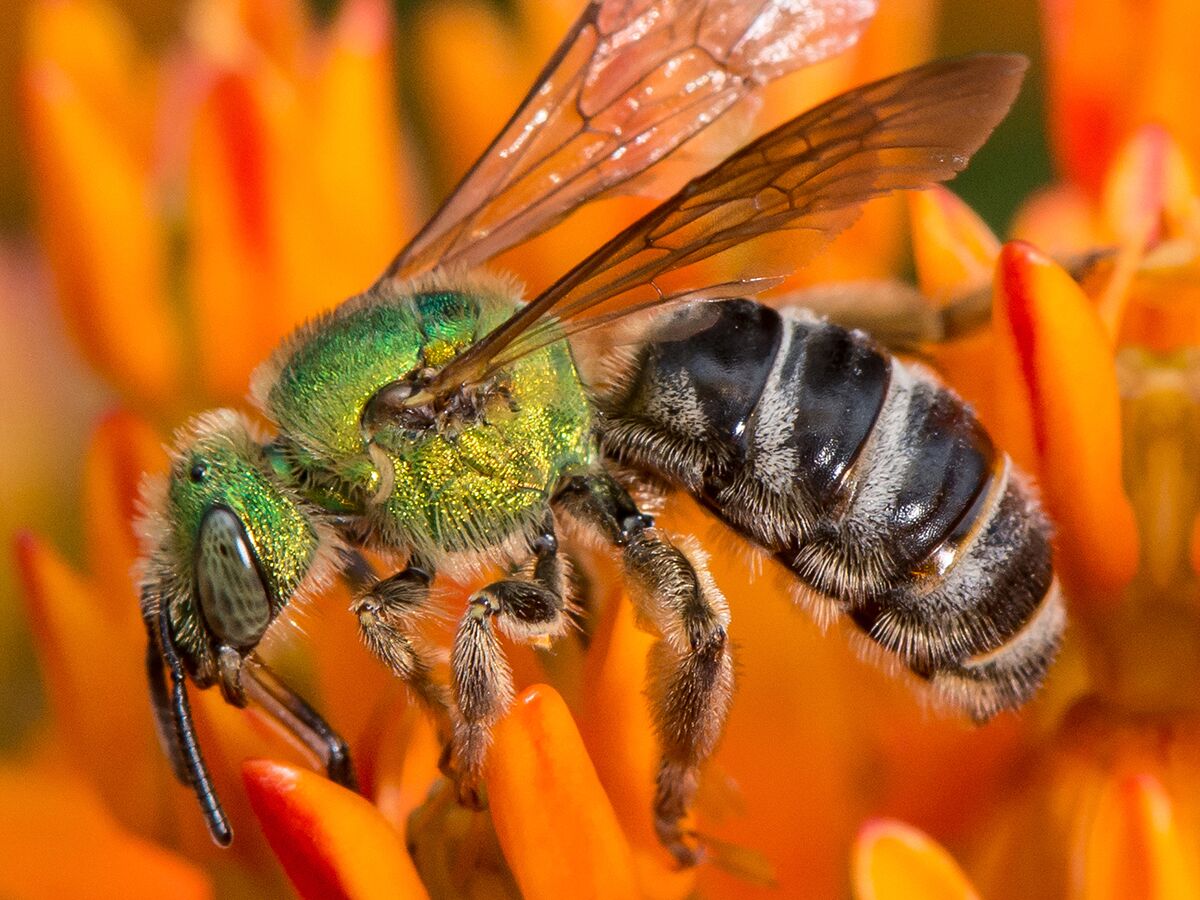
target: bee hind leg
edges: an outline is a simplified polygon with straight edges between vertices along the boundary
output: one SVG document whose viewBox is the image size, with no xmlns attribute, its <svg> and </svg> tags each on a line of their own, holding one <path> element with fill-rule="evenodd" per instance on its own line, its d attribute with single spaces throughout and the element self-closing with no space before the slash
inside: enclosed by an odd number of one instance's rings
<svg viewBox="0 0 1200 900">
<path fill-rule="evenodd" d="M 621 549 L 623 566 L 640 617 L 661 635 L 650 654 L 648 692 L 662 756 L 657 776 L 654 806 L 655 826 L 660 841 L 683 867 L 698 863 L 701 851 L 683 825 L 695 795 L 702 763 L 711 755 L 722 731 L 732 690 L 733 674 L 727 635 L 729 613 L 725 600 L 711 580 L 697 552 L 687 556 L 643 515 L 620 486 L 607 475 L 573 477 L 565 482 L 556 498 L 578 522 L 597 531 Z"/>
<path fill-rule="evenodd" d="M 478 788 L 492 727 L 510 705 L 514 693 L 511 671 L 500 646 L 496 628 L 518 641 L 537 643 L 559 636 L 566 628 L 565 574 L 551 518 L 531 543 L 532 561 L 516 577 L 495 582 L 478 590 L 470 599 L 467 610 L 459 624 L 451 652 L 451 666 L 457 713 L 454 740 L 454 761 L 459 798 L 464 805 L 479 809 L 483 804 Z"/>
</svg>

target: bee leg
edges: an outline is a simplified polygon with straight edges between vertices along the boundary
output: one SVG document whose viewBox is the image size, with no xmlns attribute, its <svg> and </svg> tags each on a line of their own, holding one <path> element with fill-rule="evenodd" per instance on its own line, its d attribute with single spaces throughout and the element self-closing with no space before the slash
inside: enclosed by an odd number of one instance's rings
<svg viewBox="0 0 1200 900">
<path fill-rule="evenodd" d="M 599 531 L 622 550 L 622 562 L 640 617 L 656 629 L 661 638 L 650 651 L 648 688 L 656 729 L 663 749 L 656 781 L 655 826 L 659 839 L 682 866 L 695 865 L 701 853 L 681 827 L 696 792 L 700 766 L 713 751 L 724 724 L 732 688 L 733 672 L 727 637 L 729 613 L 724 599 L 702 565 L 692 561 L 641 513 L 621 487 L 608 475 L 567 478 L 555 498 L 577 519 Z"/>
<path fill-rule="evenodd" d="M 550 517 L 531 545 L 535 558 L 521 573 L 528 577 L 502 580 L 483 587 L 473 595 L 458 628 L 450 655 L 458 718 L 455 731 L 454 754 L 460 803 L 473 808 L 481 808 L 483 802 L 478 789 L 492 726 L 504 713 L 514 696 L 511 673 L 492 623 L 514 640 L 539 643 L 560 635 L 566 628 L 564 589 L 565 575 Z"/>
<path fill-rule="evenodd" d="M 421 568 L 411 565 L 386 579 L 362 582 L 366 590 L 351 603 L 351 611 L 358 618 L 361 638 L 366 647 L 410 688 L 433 717 L 438 734 L 444 745 L 448 745 L 452 731 L 446 689 L 433 679 L 429 652 L 413 634 L 414 624 L 427 606 L 432 574 Z"/>
<path fill-rule="evenodd" d="M 860 329 L 894 353 L 915 353 L 930 345 L 954 341 L 978 332 L 989 324 L 991 312 L 991 285 L 965 293 L 942 305 L 934 304 L 914 287 L 898 282 L 860 282 L 842 285 L 819 285 L 780 297 L 780 308 L 801 307 L 848 329 Z"/>
<path fill-rule="evenodd" d="M 347 742 L 334 731 L 315 709 L 283 682 L 263 663 L 254 656 L 246 657 L 241 669 L 241 686 L 246 697 L 252 700 L 292 733 L 322 761 L 331 780 L 352 790 L 359 790 Z"/>
</svg>

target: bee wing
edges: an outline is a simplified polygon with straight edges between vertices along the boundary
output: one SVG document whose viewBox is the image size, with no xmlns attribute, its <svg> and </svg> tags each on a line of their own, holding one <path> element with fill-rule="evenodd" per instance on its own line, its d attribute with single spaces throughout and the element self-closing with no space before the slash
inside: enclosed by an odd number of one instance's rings
<svg viewBox="0 0 1200 900">
<path fill-rule="evenodd" d="M 706 258 L 763 234 L 787 231 L 791 236 L 787 263 L 801 265 L 855 219 L 863 201 L 896 190 L 921 188 L 950 178 L 960 171 L 1008 110 L 1016 96 L 1028 60 L 1014 55 L 982 55 L 931 63 L 842 94 L 764 135 L 697 179 L 578 264 L 544 292 L 446 366 L 429 390 L 445 390 L 483 378 L 497 367 L 558 338 L 660 302 L 692 298 L 692 292 L 672 293 L 660 281 Z"/>
<path fill-rule="evenodd" d="M 554 225 L 579 205 L 634 178 L 711 123 L 758 86 L 789 71 L 836 54 L 853 44 L 876 7 L 876 0 L 597 0 L 589 4 L 512 118 L 427 225 L 395 259 L 382 278 L 412 275 L 439 265 L 474 266 Z"/>
</svg>

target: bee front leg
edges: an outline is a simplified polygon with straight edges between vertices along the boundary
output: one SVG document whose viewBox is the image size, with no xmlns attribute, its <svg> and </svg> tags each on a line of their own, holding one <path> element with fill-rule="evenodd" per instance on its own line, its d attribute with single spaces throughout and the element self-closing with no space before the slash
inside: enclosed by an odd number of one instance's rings
<svg viewBox="0 0 1200 900">
<path fill-rule="evenodd" d="M 697 864 L 701 852 L 682 827 L 697 790 L 700 767 L 712 753 L 722 731 L 732 690 L 733 673 L 727 635 L 730 618 L 727 605 L 697 554 L 686 555 L 637 508 L 624 490 L 607 474 L 568 478 L 556 496 L 556 502 L 586 527 L 593 528 L 621 549 L 623 565 L 640 618 L 655 628 L 661 638 L 652 648 L 648 665 L 648 690 L 656 729 L 662 748 L 654 805 L 655 828 L 661 842 L 683 867 Z"/>
<path fill-rule="evenodd" d="M 533 559 L 521 574 L 527 577 L 501 580 L 481 588 L 471 598 L 457 631 L 451 654 L 454 693 L 459 717 L 455 731 L 454 754 L 460 803 L 475 808 L 483 806 L 478 787 L 493 725 L 503 714 L 513 699 L 512 676 L 492 622 L 512 639 L 537 644 L 559 636 L 566 628 L 564 589 L 565 576 L 550 518 L 532 543 Z"/>
<path fill-rule="evenodd" d="M 240 668 L 240 687 L 245 697 L 253 701 L 290 731 L 322 761 L 331 780 L 352 790 L 359 790 L 347 742 L 329 726 L 319 713 L 274 674 L 262 661 L 252 655 L 244 659 Z"/>
<path fill-rule="evenodd" d="M 410 565 L 403 570 L 385 579 L 359 578 L 364 590 L 351 604 L 351 611 L 358 618 L 361 638 L 366 647 L 410 688 L 431 714 L 443 745 L 448 745 L 452 734 L 447 693 L 444 687 L 433 679 L 429 652 L 414 635 L 415 622 L 427 607 L 432 575 L 424 569 Z"/>
</svg>

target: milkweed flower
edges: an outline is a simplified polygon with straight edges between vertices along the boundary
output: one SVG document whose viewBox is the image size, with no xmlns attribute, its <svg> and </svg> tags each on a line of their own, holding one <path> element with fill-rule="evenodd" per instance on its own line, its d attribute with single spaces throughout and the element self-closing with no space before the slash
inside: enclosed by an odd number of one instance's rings
<svg viewBox="0 0 1200 900">
<path fill-rule="evenodd" d="M 1048 727 L 1009 795 L 960 849 L 970 878 L 957 881 L 955 890 L 1028 897 L 1186 897 L 1200 892 L 1200 838 L 1195 797 L 1200 758 L 1191 685 L 1200 671 L 1196 600 L 1200 553 L 1200 488 L 1195 477 L 1197 301 L 1200 202 L 1195 185 L 1194 121 L 1173 97 L 1198 60 L 1179 57 L 1175 35 L 1195 21 L 1196 11 L 1168 4 L 1078 4 L 1045 2 L 1050 55 L 1052 127 L 1065 180 L 1026 203 L 1013 228 L 1021 239 L 1002 246 L 942 193 L 925 198 L 915 234 L 929 252 L 918 267 L 929 291 L 988 278 L 993 282 L 993 328 L 973 345 L 947 351 L 975 364 L 960 388 L 975 397 L 1000 440 L 1037 478 L 1057 527 L 1056 558 L 1075 622 L 1063 657 L 1039 707 Z M 946 851 L 925 841 L 909 841 L 907 872 L 930 871 Z M 859 852 L 871 850 L 865 831 Z"/>
<path fill-rule="evenodd" d="M 1171 697 L 1165 670 L 1189 668 L 1189 649 L 1165 643 L 1192 613 L 1183 594 L 1156 607 L 1150 602 L 1194 578 L 1180 561 L 1178 532 L 1195 506 L 1162 517 L 1164 485 L 1185 483 L 1187 453 L 1153 439 L 1186 400 L 1122 401 L 1127 373 L 1115 348 L 1147 306 L 1133 296 L 1156 277 L 1152 256 L 1166 232 L 1140 229 L 1129 292 L 1112 291 L 1112 318 L 1056 264 L 1029 211 L 1029 243 L 1002 244 L 946 190 L 875 205 L 800 282 L 894 276 L 911 236 L 922 292 L 938 305 L 995 282 L 994 328 L 935 353 L 935 360 L 1039 483 L 1057 523 L 1062 572 L 1079 623 L 1046 693 L 1029 713 L 974 730 L 923 715 L 907 688 L 855 659 L 842 634 L 822 635 L 787 604 L 784 576 L 770 567 L 747 588 L 747 561 L 685 500 L 660 519 L 667 529 L 709 537 L 715 575 L 732 603 L 740 681 L 725 739 L 707 770 L 694 819 L 712 861 L 679 873 L 655 840 L 650 812 L 657 748 L 643 692 L 650 637 L 617 592 L 603 598 L 587 644 L 562 640 L 554 653 L 507 647 L 520 695 L 496 732 L 487 775 L 490 813 L 462 810 L 438 775 L 436 735 L 401 687 L 361 649 L 344 588 L 320 596 L 275 660 L 352 743 L 363 796 L 329 783 L 256 712 L 230 709 L 215 692 L 193 693 L 200 739 L 239 838 L 228 852 L 213 848 L 189 792 L 176 785 L 157 745 L 144 697 L 144 633 L 129 573 L 137 551 L 131 524 L 139 474 L 163 471 L 162 430 L 196 409 L 238 400 L 252 368 L 296 322 L 367 285 L 415 225 L 427 192 L 417 180 L 416 145 L 396 123 L 389 21 L 379 0 L 349 0 L 328 29 L 316 31 L 295 2 L 199 0 L 190 7 L 187 45 L 160 61 L 146 57 L 112 9 L 92 0 L 35 3 L 29 22 L 23 87 L 43 237 L 61 303 L 82 352 L 135 412 L 115 412 L 98 425 L 84 463 L 85 563 L 81 572 L 37 535 L 16 544 L 28 611 L 47 682 L 53 724 L 0 777 L 0 806 L 24 828 L 0 829 L 0 882 L 21 894 L 94 892 L 104 865 L 123 894 L 268 896 L 292 887 L 309 897 L 830 896 L 849 887 L 864 897 L 1012 895 L 1069 884 L 1188 886 L 1195 843 L 1184 792 L 1194 772 L 1188 718 L 1112 711 L 1132 693 Z M 517 31 L 481 5 L 434 4 L 416 20 L 400 49 L 422 81 L 433 182 L 466 167 L 496 130 L 576 11 L 567 1 L 519 6 Z M 768 124 L 848 85 L 901 68 L 929 55 L 933 2 L 886 6 L 858 52 L 771 89 L 762 112 Z M 646 207 L 649 199 L 607 199 L 499 261 L 536 289 Z M 52 840 L 95 849 L 80 865 L 38 881 L 20 873 Z M 1095 192 L 1075 248 L 1096 247 L 1095 221 L 1127 221 Z M 1112 648 L 1125 631 L 1164 654 L 1159 668 Z M 1172 174 L 1157 209 L 1187 210 L 1189 178 Z M 1158 202 L 1133 189 L 1112 190 L 1134 208 Z M 1111 177 L 1133 186 L 1148 154 Z M 1024 836 L 1050 832 L 1041 856 L 1031 856 Z M 1130 478 L 1131 458 L 1154 477 Z M 1113 867 L 1114 845 L 1135 851 Z"/>
</svg>

